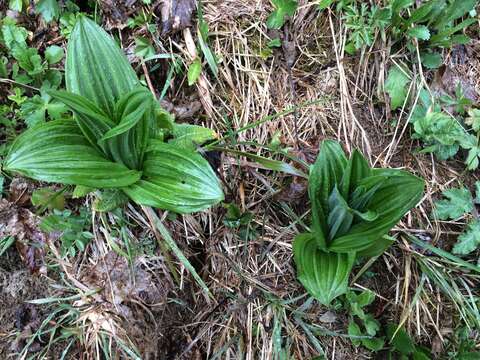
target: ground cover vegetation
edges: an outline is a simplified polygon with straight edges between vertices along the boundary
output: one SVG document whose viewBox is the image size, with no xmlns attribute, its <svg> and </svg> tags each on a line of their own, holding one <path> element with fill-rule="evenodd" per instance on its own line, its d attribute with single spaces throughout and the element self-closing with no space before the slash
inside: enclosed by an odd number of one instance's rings
<svg viewBox="0 0 480 360">
<path fill-rule="evenodd" d="M 480 41 L 477 0 L 317 0 L 236 1 L 232 0 L 125 1 L 11 0 L 0 3 L 0 357 L 33 359 L 479 359 L 480 222 L 477 207 L 480 202 L 479 156 Z"/>
</svg>

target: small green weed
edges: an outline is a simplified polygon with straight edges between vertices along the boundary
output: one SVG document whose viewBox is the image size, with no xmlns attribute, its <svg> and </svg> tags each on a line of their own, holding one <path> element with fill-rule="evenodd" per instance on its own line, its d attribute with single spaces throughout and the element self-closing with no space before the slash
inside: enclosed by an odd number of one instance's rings
<svg viewBox="0 0 480 360">
<path fill-rule="evenodd" d="M 442 220 L 456 220 L 460 218 L 470 218 L 466 226 L 466 230 L 459 236 L 457 241 L 452 250 L 453 253 L 459 255 L 467 255 L 477 250 L 480 246 L 480 222 L 475 206 L 480 203 L 480 182 L 477 181 L 475 185 L 476 188 L 475 199 L 468 189 L 464 187 L 449 189 L 442 192 L 444 199 L 435 202 L 435 208 L 433 214 L 435 218 Z"/>
<path fill-rule="evenodd" d="M 60 232 L 61 250 L 61 255 L 74 257 L 78 251 L 83 252 L 88 244 L 94 236 L 90 231 L 91 225 L 91 214 L 87 208 L 82 207 L 77 215 L 70 210 L 53 210 L 53 214 L 47 216 L 40 222 L 40 227 L 43 231 L 50 232 Z"/>
</svg>

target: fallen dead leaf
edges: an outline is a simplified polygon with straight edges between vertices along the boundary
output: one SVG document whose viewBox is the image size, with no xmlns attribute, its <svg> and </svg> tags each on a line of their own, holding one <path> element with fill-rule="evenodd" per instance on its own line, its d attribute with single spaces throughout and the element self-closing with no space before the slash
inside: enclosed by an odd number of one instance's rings
<svg viewBox="0 0 480 360">
<path fill-rule="evenodd" d="M 16 240 L 16 247 L 23 261 L 32 273 L 46 274 L 47 270 L 44 261 L 46 242 L 48 235 L 42 232 L 39 228 L 40 219 L 34 214 L 27 209 L 19 207 L 14 203 L 10 202 L 3 198 L 0 202 L 0 238 L 8 236 L 13 236 Z"/>
<path fill-rule="evenodd" d="M 102 296 L 109 302 L 117 306 L 126 304 L 132 301 L 140 301 L 147 304 L 154 304 L 159 303 L 165 300 L 169 287 L 168 281 L 162 282 L 154 281 L 152 274 L 144 269 L 139 259 L 130 267 L 126 259 L 112 251 L 107 254 L 88 270 L 82 280 L 89 286 L 102 289 Z M 121 312 L 129 312 L 126 308 Z M 158 287 L 156 283 L 160 284 Z"/>
</svg>

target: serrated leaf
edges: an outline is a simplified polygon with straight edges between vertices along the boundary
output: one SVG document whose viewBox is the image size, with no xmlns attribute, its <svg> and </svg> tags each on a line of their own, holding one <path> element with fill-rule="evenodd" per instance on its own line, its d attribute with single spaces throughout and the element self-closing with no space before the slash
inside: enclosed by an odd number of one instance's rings
<svg viewBox="0 0 480 360">
<path fill-rule="evenodd" d="M 467 255 L 476 250 L 480 245 L 480 220 L 476 219 L 468 224 L 467 228 L 458 238 L 457 242 L 454 246 L 452 250 L 453 253 L 459 255 Z"/>
<path fill-rule="evenodd" d="M 109 35 L 93 21 L 84 16 L 79 16 L 70 37 L 68 45 L 65 69 L 65 80 L 68 91 L 82 96 L 94 103 L 108 115 L 112 118 L 114 110 L 114 105 L 121 96 L 127 93 L 139 84 L 138 78 L 125 55 Z"/>
<path fill-rule="evenodd" d="M 12 52 L 13 55 L 18 62 L 19 67 L 27 72 L 27 74 L 31 76 L 35 76 L 40 74 L 44 71 L 44 67 L 42 63 L 42 60 L 36 48 L 25 48 L 15 47 Z"/>
<path fill-rule="evenodd" d="M 364 321 L 364 325 L 368 335 L 371 336 L 375 336 L 377 332 L 380 328 L 380 323 L 376 320 L 375 320 L 371 314 L 367 314 L 363 320 Z"/>
<path fill-rule="evenodd" d="M 435 202 L 434 216 L 441 220 L 452 219 L 457 219 L 465 214 L 470 213 L 473 209 L 473 201 L 472 196 L 469 190 L 463 187 L 459 188 L 449 189 L 442 192 L 442 195 L 447 199 L 440 200 Z"/>
<path fill-rule="evenodd" d="M 270 15 L 267 20 L 267 27 L 271 29 L 280 29 L 283 25 L 285 21 L 286 16 L 293 16 L 297 8 L 298 4 L 296 0 L 271 0 L 275 8 L 275 9 Z"/>
<path fill-rule="evenodd" d="M 73 120 L 58 120 L 40 124 L 26 131 L 16 139 L 3 163 L 3 169 L 7 171 L 16 172 L 28 177 L 41 181 L 52 182 L 74 185 L 82 185 L 97 188 L 111 188 L 129 186 L 140 179 L 141 173 L 127 168 L 121 165 L 107 160 L 89 144 Z"/>
<path fill-rule="evenodd" d="M 430 39 L 430 32 L 427 26 L 423 25 L 418 25 L 408 29 L 407 33 L 409 36 L 420 40 L 426 40 Z"/>
<path fill-rule="evenodd" d="M 147 150 L 142 179 L 138 182 L 129 187 L 124 189 L 125 193 L 134 201 L 140 204 L 181 213 L 189 213 L 203 210 L 223 200 L 223 193 L 215 174 L 206 160 L 195 152 L 172 145 L 153 140 Z"/>
<path fill-rule="evenodd" d="M 41 14 L 44 20 L 48 23 L 55 19 L 59 19 L 58 18 L 60 14 L 60 9 L 57 0 L 40 0 L 36 6 L 36 11 Z"/>
<path fill-rule="evenodd" d="M 297 277 L 308 292 L 322 304 L 328 306 L 332 300 L 346 292 L 348 287 L 348 280 L 355 257 L 354 253 L 344 254 L 323 251 L 318 248 L 316 241 L 311 234 L 301 234 L 296 236 L 293 246 L 294 258 L 297 269 Z"/>
<path fill-rule="evenodd" d="M 375 293 L 369 290 L 366 290 L 361 293 L 356 297 L 356 301 L 359 305 L 360 307 L 364 307 L 370 305 L 375 299 Z"/>
<path fill-rule="evenodd" d="M 45 58 L 50 65 L 55 64 L 61 61 L 64 55 L 64 52 L 62 47 L 54 45 L 48 47 L 45 51 Z"/>
<path fill-rule="evenodd" d="M 411 81 L 405 69 L 403 69 L 396 65 L 395 65 L 390 68 L 388 74 L 387 79 L 385 83 L 385 90 L 388 94 L 391 100 L 391 109 L 394 110 L 402 106 L 407 96 L 408 90 L 408 85 Z"/>
<path fill-rule="evenodd" d="M 188 78 L 188 85 L 191 86 L 196 83 L 201 73 L 202 67 L 201 61 L 197 57 L 190 65 L 188 69 L 187 80 Z"/>
<path fill-rule="evenodd" d="M 438 68 L 442 65 L 443 61 L 442 55 L 440 53 L 430 52 L 422 52 L 420 55 L 422 64 L 427 68 L 430 69 L 434 69 Z"/>
<path fill-rule="evenodd" d="M 471 127 L 475 132 L 479 132 L 480 130 L 480 109 L 470 109 L 468 112 L 468 116 L 465 121 L 466 124 L 471 126 Z"/>
</svg>

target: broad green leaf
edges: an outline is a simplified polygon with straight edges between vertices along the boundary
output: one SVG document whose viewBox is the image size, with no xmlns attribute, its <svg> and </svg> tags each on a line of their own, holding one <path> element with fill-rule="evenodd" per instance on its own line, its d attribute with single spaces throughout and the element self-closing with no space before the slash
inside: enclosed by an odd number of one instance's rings
<svg viewBox="0 0 480 360">
<path fill-rule="evenodd" d="M 135 55 L 136 55 L 141 58 L 148 58 L 155 55 L 156 53 L 154 48 L 152 44 L 149 39 L 142 37 L 135 37 Z"/>
<path fill-rule="evenodd" d="M 366 314 L 365 318 L 363 319 L 364 321 L 365 328 L 369 336 L 375 336 L 377 332 L 380 328 L 380 325 L 378 321 L 374 319 L 372 315 L 370 314 Z"/>
<path fill-rule="evenodd" d="M 348 280 L 355 257 L 353 253 L 347 254 L 343 254 L 331 252 L 325 252 L 319 249 L 316 241 L 311 234 L 300 234 L 295 238 L 293 246 L 294 258 L 297 269 L 297 277 L 302 284 L 311 295 L 324 305 L 328 306 L 333 299 L 347 292 Z"/>
<path fill-rule="evenodd" d="M 370 167 L 367 161 L 359 151 L 355 149 L 352 154 L 348 161 L 347 166 L 342 177 L 340 189 L 341 189 L 341 193 L 344 198 L 348 199 L 350 193 L 354 191 L 357 187 L 360 180 L 364 178 L 369 176 L 371 172 Z"/>
<path fill-rule="evenodd" d="M 408 85 L 411 81 L 409 76 L 405 69 L 403 69 L 396 65 L 393 65 L 389 70 L 387 78 L 385 84 L 385 90 L 388 94 L 390 98 L 391 102 L 391 109 L 394 110 L 402 106 L 407 96 L 408 92 Z"/>
<path fill-rule="evenodd" d="M 418 25 L 409 29 L 407 33 L 409 36 L 420 40 L 428 40 L 430 37 L 430 32 L 427 26 L 423 25 Z"/>
<path fill-rule="evenodd" d="M 155 101 L 151 93 L 144 87 L 138 86 L 120 98 L 120 100 L 115 104 L 114 119 L 118 125 L 105 134 L 105 136 L 101 141 L 103 142 L 106 138 L 113 160 L 120 162 L 133 169 L 141 169 L 143 159 L 153 125 L 154 117 L 153 107 Z"/>
<path fill-rule="evenodd" d="M 129 186 L 140 179 L 141 173 L 127 168 L 121 165 L 107 160 L 89 144 L 74 121 L 70 120 L 58 120 L 40 124 L 26 131 L 16 139 L 3 163 L 3 170 L 15 172 L 40 181 L 53 182 L 74 185 L 82 185 L 97 188 L 111 188 Z"/>
<path fill-rule="evenodd" d="M 360 307 L 364 307 L 370 305 L 375 299 L 375 293 L 369 290 L 366 290 L 359 294 L 356 299 L 357 302 Z"/>
<path fill-rule="evenodd" d="M 188 78 L 188 85 L 191 86 L 196 83 L 196 82 L 200 75 L 201 74 L 202 66 L 201 62 L 199 58 L 196 58 L 190 65 L 188 69 L 187 80 Z"/>
<path fill-rule="evenodd" d="M 61 61 L 64 55 L 64 52 L 62 47 L 54 45 L 48 47 L 45 51 L 45 58 L 50 65 L 55 64 Z"/>
<path fill-rule="evenodd" d="M 466 230 L 458 237 L 458 241 L 454 246 L 452 250 L 453 253 L 459 255 L 467 255 L 476 250 L 480 245 L 480 220 L 476 219 L 469 223 Z"/>
<path fill-rule="evenodd" d="M 223 200 L 223 193 L 217 178 L 207 161 L 196 152 L 169 144 L 162 143 L 154 140 L 150 144 L 146 154 L 142 179 L 128 188 L 123 189 L 132 200 L 140 204 L 181 213 L 189 213 L 203 210 Z"/>
<path fill-rule="evenodd" d="M 336 186 L 329 197 L 329 213 L 328 217 L 329 237 L 330 241 L 336 237 L 346 234 L 350 228 L 352 224 L 354 216 L 352 212 L 347 203 L 338 190 Z"/>
<path fill-rule="evenodd" d="M 378 239 L 373 242 L 370 246 L 365 249 L 361 251 L 357 252 L 357 257 L 369 258 L 379 256 L 388 248 L 394 243 L 396 239 L 387 235 L 384 235 Z"/>
<path fill-rule="evenodd" d="M 329 197 L 335 186 L 340 183 L 348 161 L 343 150 L 337 141 L 326 140 L 321 143 L 319 154 L 316 161 L 310 168 L 308 191 L 312 209 L 312 229 L 318 245 L 321 249 L 325 249 L 327 245 L 326 238 L 329 234 L 329 230 L 327 222 L 329 210 Z"/>
<path fill-rule="evenodd" d="M 424 185 L 424 181 L 421 179 L 404 171 L 391 169 L 372 169 L 372 178 L 376 176 L 386 176 L 386 178 L 367 204 L 367 210 L 376 212 L 379 216 L 375 221 L 368 222 L 363 221 L 353 225 L 348 233 L 333 240 L 329 248 L 332 251 L 349 253 L 361 251 L 368 248 L 391 229 L 409 210 L 417 204 L 423 195 Z M 367 184 L 370 178 L 366 178 L 365 181 Z"/>
<path fill-rule="evenodd" d="M 217 138 L 216 132 L 208 128 L 203 127 L 194 125 L 186 124 L 175 124 L 172 131 L 173 135 L 173 139 L 168 142 L 182 148 L 190 149 L 194 150 L 196 147 L 201 145 L 208 141 L 213 140 Z"/>
<path fill-rule="evenodd" d="M 267 27 L 271 29 L 280 29 L 284 25 L 285 21 L 285 17 L 288 16 L 292 17 L 297 9 L 298 4 L 296 0 L 271 0 L 275 8 L 275 9 L 270 15 L 267 20 Z"/>
<path fill-rule="evenodd" d="M 70 38 L 68 45 L 65 69 L 65 80 L 68 91 L 83 96 L 94 103 L 108 115 L 113 116 L 115 102 L 124 94 L 133 89 L 139 82 L 137 77 L 127 58 L 111 37 L 96 23 L 84 16 L 79 16 Z"/>
<path fill-rule="evenodd" d="M 59 18 L 60 12 L 59 6 L 57 0 L 40 0 L 36 6 L 36 11 L 41 14 L 44 20 L 48 23 L 55 19 Z"/>
<path fill-rule="evenodd" d="M 449 189 L 442 192 L 442 195 L 446 198 L 435 202 L 434 216 L 441 220 L 452 219 L 457 219 L 473 210 L 473 201 L 472 196 L 469 190 L 463 187 L 459 188 Z"/>
<path fill-rule="evenodd" d="M 136 109 L 131 113 L 127 115 L 122 117 L 119 123 L 113 128 L 108 131 L 100 140 L 104 141 L 113 137 L 119 136 L 129 130 L 137 124 L 143 117 L 148 107 L 141 106 Z"/>
</svg>

